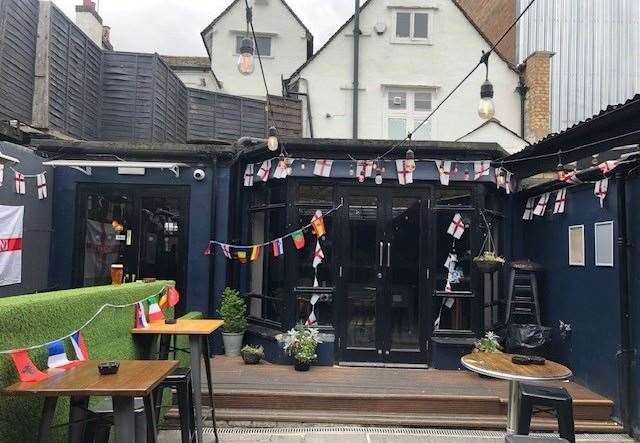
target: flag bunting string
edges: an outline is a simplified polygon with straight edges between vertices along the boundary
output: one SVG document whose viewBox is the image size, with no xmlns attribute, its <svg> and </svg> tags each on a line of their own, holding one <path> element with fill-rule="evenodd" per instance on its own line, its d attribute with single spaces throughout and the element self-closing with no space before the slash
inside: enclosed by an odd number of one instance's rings
<svg viewBox="0 0 640 443">
<path fill-rule="evenodd" d="M 47 173 L 47 171 L 42 171 L 41 173 L 33 174 L 24 174 L 12 167 L 9 168 L 15 173 L 20 174 L 25 178 L 36 178 L 42 175 Z"/>
</svg>

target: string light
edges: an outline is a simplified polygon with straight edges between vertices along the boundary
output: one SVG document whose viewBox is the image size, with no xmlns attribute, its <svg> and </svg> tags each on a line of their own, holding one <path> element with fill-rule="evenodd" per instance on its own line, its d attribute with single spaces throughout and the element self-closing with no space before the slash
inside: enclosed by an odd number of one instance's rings
<svg viewBox="0 0 640 443">
<path fill-rule="evenodd" d="M 478 114 L 482 119 L 489 120 L 495 115 L 495 108 L 493 102 L 494 92 L 492 83 L 488 80 L 488 65 L 490 52 L 483 52 L 480 62 L 485 64 L 486 76 L 485 80 L 481 86 L 480 93 L 481 98 L 478 109 Z"/>
<path fill-rule="evenodd" d="M 416 168 L 415 157 L 414 151 L 412 149 L 408 149 L 406 152 L 405 160 L 405 165 L 408 171 L 411 172 L 415 171 Z"/>
<path fill-rule="evenodd" d="M 270 151 L 277 151 L 279 147 L 279 141 L 277 136 L 278 134 L 277 130 L 273 125 L 271 128 L 270 126 L 268 133 L 267 146 Z"/>
</svg>

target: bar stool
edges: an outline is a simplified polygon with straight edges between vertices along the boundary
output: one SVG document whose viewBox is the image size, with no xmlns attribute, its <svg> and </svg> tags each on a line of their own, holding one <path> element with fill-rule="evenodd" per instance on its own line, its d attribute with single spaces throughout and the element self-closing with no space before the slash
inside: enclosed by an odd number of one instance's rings
<svg viewBox="0 0 640 443">
<path fill-rule="evenodd" d="M 87 443 L 108 443 L 110 439 L 110 432 L 113 425 L 113 406 L 111 397 L 107 397 L 87 410 L 87 423 L 84 441 Z M 142 398 L 136 397 L 134 400 L 135 426 L 135 442 L 144 443 L 147 441 L 147 426 L 144 402 Z"/>
<path fill-rule="evenodd" d="M 575 435 L 572 402 L 572 398 L 564 387 L 554 387 L 539 385 L 521 384 L 520 395 L 521 400 L 519 417 L 518 418 L 518 435 L 528 435 L 530 430 L 531 419 L 534 407 L 539 406 L 545 407 L 547 409 L 537 408 L 539 412 L 552 412 L 557 417 L 560 437 L 567 440 L 571 443 L 575 443 Z"/>
<path fill-rule="evenodd" d="M 190 368 L 177 368 L 173 373 L 166 377 L 164 381 L 159 385 L 159 389 L 169 388 L 176 390 L 179 410 L 181 434 L 181 443 L 190 443 L 196 439 L 195 427 L 193 397 L 193 393 L 191 379 L 191 372 Z M 155 407 L 156 419 L 159 420 L 161 404 L 156 403 Z"/>
<path fill-rule="evenodd" d="M 534 437 L 518 435 L 507 435 L 505 438 L 505 443 L 568 443 L 566 439 L 555 437 Z"/>
</svg>

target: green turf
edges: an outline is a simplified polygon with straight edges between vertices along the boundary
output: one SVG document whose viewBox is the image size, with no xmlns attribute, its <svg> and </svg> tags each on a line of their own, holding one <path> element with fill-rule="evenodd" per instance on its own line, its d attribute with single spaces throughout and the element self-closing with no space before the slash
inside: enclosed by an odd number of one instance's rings
<svg viewBox="0 0 640 443">
<path fill-rule="evenodd" d="M 51 341 L 72 332 L 87 320 L 105 303 L 125 304 L 141 300 L 160 291 L 169 282 L 157 282 L 149 284 L 137 283 L 126 284 L 119 287 L 106 286 L 85 288 L 4 298 L 0 299 L 0 349 L 15 349 Z M 86 328 L 82 331 L 91 359 L 103 360 L 118 359 L 155 358 L 150 353 L 154 348 L 152 338 L 144 336 L 133 337 L 130 331 L 134 324 L 133 307 L 119 309 L 107 308 Z M 25 397 L 0 397 L 0 442 L 29 442 L 37 440 L 37 431 L 43 403 L 41 399 Z M 17 375 L 10 356 L 0 354 L 0 389 L 18 380 Z M 46 369 L 46 347 L 28 352 L 30 357 L 40 369 Z M 56 411 L 56 423 L 68 422 L 68 400 L 60 398 Z M 53 441 L 63 441 L 66 435 L 66 427 L 55 428 Z M 75 358 L 72 345 L 66 339 L 65 344 L 69 358 Z"/>
</svg>

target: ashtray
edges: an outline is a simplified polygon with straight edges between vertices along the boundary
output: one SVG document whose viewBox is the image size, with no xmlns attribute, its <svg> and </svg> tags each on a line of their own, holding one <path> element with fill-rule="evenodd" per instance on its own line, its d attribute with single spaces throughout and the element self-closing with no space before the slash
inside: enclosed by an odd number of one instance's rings
<svg viewBox="0 0 640 443">
<path fill-rule="evenodd" d="M 165 324 L 176 324 L 177 322 L 175 318 L 169 318 L 165 319 Z"/>
<path fill-rule="evenodd" d="M 529 357 L 531 364 L 538 365 L 544 365 L 546 361 L 545 358 L 537 356 L 531 356 Z"/>
<path fill-rule="evenodd" d="M 512 363 L 520 365 L 528 365 L 532 363 L 530 357 L 521 355 L 514 355 L 512 358 Z"/>
<path fill-rule="evenodd" d="M 119 362 L 115 361 L 110 361 L 108 362 L 102 362 L 98 364 L 98 370 L 100 375 L 108 375 L 115 374 L 118 372 L 119 366 Z"/>
</svg>

